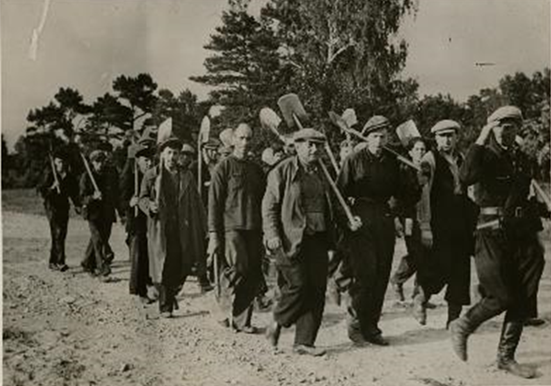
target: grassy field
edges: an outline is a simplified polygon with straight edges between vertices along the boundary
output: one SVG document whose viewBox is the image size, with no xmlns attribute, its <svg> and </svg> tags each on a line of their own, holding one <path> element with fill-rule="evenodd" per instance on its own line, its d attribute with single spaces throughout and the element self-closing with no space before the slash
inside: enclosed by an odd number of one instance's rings
<svg viewBox="0 0 551 386">
<path fill-rule="evenodd" d="M 8 211 L 18 213 L 40 215 L 44 215 L 45 213 L 42 198 L 35 189 L 12 189 L 8 190 L 2 190 L 2 211 Z M 70 217 L 79 217 L 72 209 L 70 213 Z"/>
</svg>

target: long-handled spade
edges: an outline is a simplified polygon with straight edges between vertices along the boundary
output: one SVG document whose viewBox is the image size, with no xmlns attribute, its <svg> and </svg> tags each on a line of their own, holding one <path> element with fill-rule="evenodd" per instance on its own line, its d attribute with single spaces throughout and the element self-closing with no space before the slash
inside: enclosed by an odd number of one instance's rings
<svg viewBox="0 0 551 386">
<path fill-rule="evenodd" d="M 320 158 L 319 163 L 333 191 L 344 211 L 349 222 L 353 224 L 357 221 L 350 208 L 336 185 L 330 175 L 322 160 Z M 302 127 L 302 126 L 296 112 L 304 111 L 299 99 L 295 96 L 297 101 L 298 99 L 299 104 L 294 104 L 297 102 L 288 103 L 288 99 L 283 105 L 278 103 L 286 121 L 286 123 L 293 122 L 293 126 Z M 278 127 L 281 120 L 277 114 L 272 110 L 268 108 L 264 108 L 265 112 L 259 115 L 262 126 L 273 132 L 285 143 L 285 139 L 280 133 L 279 135 Z"/>
<path fill-rule="evenodd" d="M 363 141 L 367 141 L 367 137 L 355 130 L 350 128 L 343 119 L 339 115 L 332 111 L 330 111 L 329 116 L 333 124 L 340 128 L 345 132 L 347 132 Z M 399 161 L 419 171 L 420 171 L 420 167 L 416 165 L 411 161 L 397 152 L 393 150 L 387 146 L 384 146 L 384 149 L 395 156 Z"/>
<path fill-rule="evenodd" d="M 292 128 L 295 126 L 302 130 L 303 127 L 301 122 L 305 122 L 308 120 L 308 116 L 298 96 L 294 93 L 290 93 L 279 98 L 278 105 L 283 115 L 285 121 L 288 127 Z M 339 166 L 328 142 L 325 142 L 324 148 L 328 155 L 332 165 L 336 173 L 339 174 L 340 170 Z"/>
</svg>

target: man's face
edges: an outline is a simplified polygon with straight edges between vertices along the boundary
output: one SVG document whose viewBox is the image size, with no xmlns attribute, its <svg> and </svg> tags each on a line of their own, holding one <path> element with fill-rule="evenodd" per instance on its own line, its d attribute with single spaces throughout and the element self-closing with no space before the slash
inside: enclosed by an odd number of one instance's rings
<svg viewBox="0 0 551 386">
<path fill-rule="evenodd" d="M 322 145 L 316 142 L 305 140 L 307 141 L 299 141 L 295 143 L 296 152 L 300 160 L 305 164 L 309 165 L 314 163 L 318 159 L 319 155 L 319 150 Z"/>
<path fill-rule="evenodd" d="M 284 155 L 283 151 L 276 151 L 278 152 L 274 152 L 273 158 L 274 162 L 274 164 L 276 164 L 282 160 L 284 156 Z"/>
<path fill-rule="evenodd" d="M 505 148 L 508 148 L 513 145 L 515 139 L 518 134 L 521 126 L 514 122 L 504 122 L 493 128 L 494 135 L 496 140 L 499 145 Z"/>
<path fill-rule="evenodd" d="M 189 152 L 181 152 L 180 157 L 180 161 L 183 167 L 186 167 L 190 165 L 194 158 L 194 154 Z"/>
<path fill-rule="evenodd" d="M 252 130 L 249 126 L 241 125 L 234 131 L 233 139 L 234 151 L 234 155 L 241 158 L 248 154 L 252 143 L 252 137 L 253 135 Z"/>
<path fill-rule="evenodd" d="M 435 135 L 436 144 L 439 151 L 440 150 L 446 152 L 452 151 L 455 147 L 457 140 L 457 135 L 455 131 L 444 131 Z"/>
<path fill-rule="evenodd" d="M 105 159 L 101 158 L 96 158 L 96 159 L 92 161 L 92 166 L 94 170 L 95 171 L 99 173 L 103 168 L 105 164 Z"/>
<path fill-rule="evenodd" d="M 340 158 L 342 164 L 346 158 L 352 153 L 353 149 L 354 148 L 350 145 L 344 145 L 346 146 L 342 146 L 340 150 Z"/>
<path fill-rule="evenodd" d="M 414 162 L 415 163 L 419 163 L 426 152 L 426 147 L 425 143 L 421 141 L 417 141 L 413 146 L 409 152 L 410 156 Z"/>
<path fill-rule="evenodd" d="M 174 169 L 177 165 L 177 160 L 179 156 L 179 149 L 174 147 L 167 146 L 162 152 L 162 156 L 164 161 L 165 166 L 169 169 Z"/>
<path fill-rule="evenodd" d="M 56 172 L 60 173 L 64 171 L 65 171 L 65 164 L 62 158 L 54 158 L 54 164 Z"/>
<path fill-rule="evenodd" d="M 209 148 L 204 148 L 203 151 L 203 158 L 206 164 L 208 165 L 212 164 L 216 164 L 218 160 L 219 154 L 217 149 Z"/>
<path fill-rule="evenodd" d="M 145 173 L 146 172 L 151 168 L 152 162 L 150 158 L 145 156 L 139 156 L 137 159 L 137 161 L 138 167 L 141 173 Z"/>
<path fill-rule="evenodd" d="M 367 135 L 367 148 L 369 152 L 375 155 L 381 154 L 383 147 L 387 144 L 388 138 L 388 134 L 386 129 L 381 130 L 377 130 L 372 132 Z"/>
</svg>

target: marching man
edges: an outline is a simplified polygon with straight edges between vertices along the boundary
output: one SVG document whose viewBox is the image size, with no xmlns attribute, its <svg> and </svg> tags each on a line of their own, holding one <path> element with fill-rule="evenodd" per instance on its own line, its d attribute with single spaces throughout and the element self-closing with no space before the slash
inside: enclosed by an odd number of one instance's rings
<svg viewBox="0 0 551 386">
<path fill-rule="evenodd" d="M 477 184 L 476 200 L 481 209 L 476 234 L 476 255 L 475 260 L 478 276 L 484 291 L 483 298 L 461 317 L 450 324 L 453 348 L 458 357 L 463 361 L 467 361 L 467 341 L 469 336 L 484 322 L 504 312 L 505 316 L 497 352 L 497 367 L 522 378 L 534 378 L 535 369 L 515 362 L 515 354 L 523 329 L 524 320 L 533 313 L 534 302 L 530 301 L 536 294 L 544 263 L 543 250 L 536 233 L 542 229 L 538 213 L 528 198 L 534 170 L 530 161 L 524 153 L 515 148 L 514 143 L 522 124 L 522 115 L 520 110 L 512 105 L 498 108 L 488 119 L 488 123 L 482 130 L 477 140 L 470 148 L 460 172 L 461 179 L 466 185 Z"/>
<path fill-rule="evenodd" d="M 140 209 L 148 216 L 148 231 L 149 269 L 151 278 L 159 293 L 159 308 L 162 318 L 170 318 L 177 307 L 176 298 L 177 293 L 191 272 L 191 268 L 204 251 L 206 228 L 204 207 L 200 199 L 193 174 L 188 170 L 183 170 L 178 163 L 179 155 L 182 144 L 180 140 L 172 134 L 172 124 L 170 119 L 160 124 L 157 145 L 160 155 L 160 164 L 146 173 L 142 181 L 139 202 Z"/>
<path fill-rule="evenodd" d="M 258 294 L 262 283 L 261 261 L 263 252 L 262 237 L 261 204 L 265 188 L 265 178 L 261 167 L 248 158 L 253 132 L 247 124 L 241 124 L 234 130 L 233 141 L 233 153 L 221 161 L 214 169 L 210 186 L 208 203 L 209 257 L 218 259 L 220 263 L 218 270 L 221 294 L 218 299 L 219 306 L 228 318 L 220 322 L 225 325 L 238 331 L 248 333 L 258 332 L 251 324 L 253 301 Z"/>
<path fill-rule="evenodd" d="M 295 133 L 294 141 L 297 154 L 281 162 L 268 176 L 268 183 L 262 206 L 262 212 L 265 243 L 267 247 L 275 257 L 278 274 L 278 284 L 281 295 L 274 308 L 272 325 L 268 326 L 267 334 L 272 346 L 277 347 L 281 328 L 296 325 L 294 348 L 295 353 L 316 356 L 325 354 L 324 350 L 314 345 L 322 319 L 325 303 L 325 296 L 328 272 L 328 256 L 334 254 L 335 232 L 328 182 L 319 169 L 318 159 L 326 136 L 314 129 L 306 128 Z"/>
</svg>

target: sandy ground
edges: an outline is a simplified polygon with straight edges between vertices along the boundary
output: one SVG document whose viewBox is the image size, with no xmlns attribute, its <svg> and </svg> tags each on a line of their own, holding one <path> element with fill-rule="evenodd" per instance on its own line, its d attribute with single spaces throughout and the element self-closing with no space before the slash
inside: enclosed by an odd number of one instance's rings
<svg viewBox="0 0 551 386">
<path fill-rule="evenodd" d="M 255 336 L 232 333 L 217 325 L 209 313 L 210 296 L 200 294 L 194 278 L 190 279 L 179 296 L 180 309 L 174 319 L 159 319 L 156 304 L 143 309 L 128 293 L 129 266 L 123 230 L 119 223 L 114 229 L 111 243 L 116 254 L 112 283 L 101 283 L 82 273 L 79 263 L 88 239 L 87 225 L 80 219 L 71 219 L 67 245 L 69 271 L 65 273 L 48 271 L 49 233 L 46 219 L 41 216 L 3 211 L 3 381 L 5 385 L 256 385 L 430 385 L 551 385 L 551 270 L 549 262 L 542 280 L 539 299 L 541 316 L 548 322 L 542 327 L 532 327 L 525 330 L 517 356 L 520 361 L 538 367 L 539 377 L 533 380 L 521 380 L 495 369 L 494 363 L 501 318 L 486 323 L 470 340 L 470 362 L 463 364 L 453 356 L 447 331 L 443 329 L 446 311 L 441 297 L 433 299 L 439 306 L 430 312 L 427 326 L 419 326 L 410 315 L 410 307 L 396 304 L 389 290 L 381 326 L 391 345 L 387 347 L 354 348 L 346 338 L 345 311 L 333 303 L 327 305 L 318 345 L 327 349 L 328 354 L 321 358 L 297 356 L 291 353 L 293 330 L 285 330 L 281 342 L 282 351 L 275 354 L 261 334 Z M 268 313 L 255 313 L 253 322 L 258 326 L 266 325 Z M 403 253 L 403 244 L 399 242 L 396 255 Z M 405 289 L 411 294 L 411 282 Z"/>
</svg>

